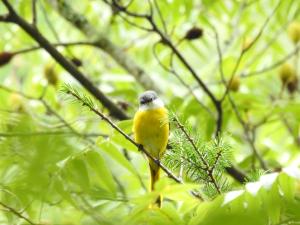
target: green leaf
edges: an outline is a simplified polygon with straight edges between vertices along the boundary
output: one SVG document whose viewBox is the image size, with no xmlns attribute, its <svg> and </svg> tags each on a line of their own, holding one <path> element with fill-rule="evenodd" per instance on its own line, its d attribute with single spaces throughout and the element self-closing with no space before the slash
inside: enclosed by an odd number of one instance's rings
<svg viewBox="0 0 300 225">
<path fill-rule="evenodd" d="M 74 183 L 79 185 L 82 190 L 86 191 L 88 190 L 90 186 L 89 175 L 87 169 L 87 167 L 85 163 L 82 159 L 78 157 L 74 157 L 66 163 L 66 165 L 64 168 L 69 176 L 70 180 Z"/>
<path fill-rule="evenodd" d="M 91 151 L 87 151 L 84 155 L 88 165 L 93 169 L 95 174 L 96 174 L 97 180 L 106 190 L 114 194 L 115 195 L 117 190 L 116 189 L 116 185 L 113 176 L 111 172 L 108 168 L 105 161 L 100 154 L 95 151 L 89 150 Z"/>
<path fill-rule="evenodd" d="M 100 149 L 101 150 L 108 154 L 109 156 L 121 165 L 131 173 L 134 175 L 137 175 L 137 171 L 136 170 L 130 162 L 125 157 L 114 144 L 108 141 L 104 141 L 98 145 Z"/>
</svg>

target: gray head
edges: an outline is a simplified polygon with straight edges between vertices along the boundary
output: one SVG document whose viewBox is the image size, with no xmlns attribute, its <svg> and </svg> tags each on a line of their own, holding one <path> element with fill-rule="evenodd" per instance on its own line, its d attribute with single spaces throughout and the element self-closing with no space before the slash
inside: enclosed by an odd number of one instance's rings
<svg viewBox="0 0 300 225">
<path fill-rule="evenodd" d="M 160 98 L 158 96 L 156 92 L 151 90 L 148 90 L 140 95 L 139 98 L 140 107 L 139 109 L 143 111 L 145 110 L 149 110 L 157 108 L 163 107 L 164 105 Z"/>
<path fill-rule="evenodd" d="M 151 102 L 152 102 L 158 98 L 158 96 L 156 92 L 151 90 L 149 90 L 143 93 L 139 96 L 139 101 L 140 105 L 145 105 L 150 103 Z"/>
</svg>

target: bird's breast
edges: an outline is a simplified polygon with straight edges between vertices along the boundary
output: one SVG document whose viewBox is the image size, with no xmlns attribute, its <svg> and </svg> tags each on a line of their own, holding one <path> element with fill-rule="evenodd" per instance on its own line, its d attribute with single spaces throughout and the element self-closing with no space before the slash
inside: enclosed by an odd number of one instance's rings
<svg viewBox="0 0 300 225">
<path fill-rule="evenodd" d="M 133 129 L 135 140 L 137 143 L 141 144 L 155 156 L 159 156 L 159 154 L 165 150 L 168 141 L 169 131 L 168 111 L 163 107 L 162 108 L 152 109 L 151 110 L 139 111 L 135 114 L 134 121 Z"/>
</svg>

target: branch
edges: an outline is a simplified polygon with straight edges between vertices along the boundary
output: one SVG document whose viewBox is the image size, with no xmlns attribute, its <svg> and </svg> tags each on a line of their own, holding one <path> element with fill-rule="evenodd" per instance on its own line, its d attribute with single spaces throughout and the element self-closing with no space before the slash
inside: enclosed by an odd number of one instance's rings
<svg viewBox="0 0 300 225">
<path fill-rule="evenodd" d="M 73 132 L 57 131 L 49 131 L 45 132 L 36 132 L 18 133 L 9 133 L 11 132 L 5 133 L 0 133 L 0 137 L 4 137 L 8 138 L 13 137 L 20 137 L 37 136 L 43 136 L 60 135 L 76 135 L 77 137 L 77 134 Z M 101 137 L 106 137 L 108 136 L 103 134 L 97 133 L 84 133 L 86 134 L 81 134 L 82 136 L 89 137 L 98 137 L 103 136 Z"/>
<path fill-rule="evenodd" d="M 24 216 L 13 208 L 0 201 L 0 205 L 10 212 L 17 216 L 18 217 L 24 220 L 30 224 L 33 225 L 38 225 L 38 224 L 33 222 L 28 218 Z"/>
<path fill-rule="evenodd" d="M 28 95 L 22 92 L 14 90 L 2 85 L 0 85 L 0 89 L 11 93 L 15 93 L 29 100 L 37 101 L 41 103 L 46 109 L 46 110 L 52 114 L 63 124 L 68 128 L 71 132 L 79 137 L 88 137 L 91 135 L 86 135 L 82 133 L 79 132 L 72 127 L 61 115 L 56 112 L 56 110 L 51 107 L 43 98 L 45 92 L 42 93 L 44 94 L 39 97 L 36 97 Z M 10 134 L 6 134 L 6 137 L 10 136 Z M 0 136 L 3 136 L 5 134 L 0 134 Z"/>
<path fill-rule="evenodd" d="M 176 182 L 182 184 L 183 182 L 177 177 L 166 167 L 157 159 L 150 154 L 143 146 L 143 145 L 137 143 L 131 138 L 115 124 L 106 116 L 101 112 L 93 106 L 92 100 L 88 99 L 83 99 L 83 97 L 77 92 L 68 87 L 67 86 L 65 90 L 62 90 L 66 93 L 71 95 L 76 99 L 82 103 L 82 105 L 87 107 L 93 112 L 106 122 L 114 129 L 119 133 L 127 140 L 137 147 L 139 151 L 141 151 L 156 164 L 172 179 Z M 192 192 L 193 195 L 201 199 L 203 198 L 198 194 L 194 192 Z"/>
<path fill-rule="evenodd" d="M 37 0 L 32 0 L 32 24 L 35 28 L 37 24 L 37 17 L 36 6 Z"/>
<path fill-rule="evenodd" d="M 161 39 L 161 42 L 172 50 L 172 54 L 176 55 L 179 60 L 190 73 L 198 84 L 211 100 L 216 109 L 217 113 L 216 127 L 215 136 L 218 136 L 221 131 L 222 128 L 223 112 L 221 104 L 207 86 L 198 75 L 196 72 L 177 48 L 177 47 L 169 38 L 163 31 L 161 31 L 155 22 L 153 16 L 153 9 L 151 3 L 150 6 L 150 15 L 136 16 L 135 13 L 128 11 L 127 8 L 120 5 L 114 0 L 113 1 L 113 6 L 118 8 L 120 12 L 122 12 L 126 15 L 133 17 L 146 19 L 152 27 L 152 31 L 158 35 Z M 106 0 L 102 0 L 107 4 L 111 5 L 111 3 Z"/>
<path fill-rule="evenodd" d="M 250 145 L 251 148 L 253 152 L 254 156 L 256 156 L 261 166 L 264 170 L 267 170 L 267 168 L 266 164 L 263 159 L 258 152 L 256 148 L 254 143 L 254 139 L 250 137 L 250 132 L 248 124 L 244 121 L 238 110 L 236 105 L 231 96 L 229 92 L 228 95 L 227 94 L 230 103 L 235 113 L 238 120 L 242 126 L 243 128 L 246 139 Z"/>
<path fill-rule="evenodd" d="M 9 0 L 2 0 L 9 12 L 10 18 L 12 22 L 18 25 L 37 42 L 67 71 L 78 81 L 97 99 L 108 109 L 111 115 L 119 119 L 128 119 L 128 116 L 114 103 L 102 92 L 95 86 L 93 84 L 82 72 L 77 69 L 75 65 L 69 61 L 53 46 L 51 44 L 38 30 L 23 19 L 16 13 L 8 1 Z"/>
<path fill-rule="evenodd" d="M 212 111 L 205 105 L 200 100 L 196 95 L 193 90 L 180 76 L 176 71 L 174 68 L 172 61 L 170 61 L 171 65 L 170 68 L 169 68 L 163 64 L 161 60 L 160 60 L 156 51 L 156 48 L 159 43 L 161 43 L 162 42 L 158 42 L 153 46 L 152 51 L 153 49 L 153 54 L 156 60 L 163 69 L 168 72 L 174 75 L 179 81 L 189 92 L 195 99 L 204 110 L 213 117 L 214 117 L 214 115 Z"/>
<path fill-rule="evenodd" d="M 295 48 L 294 50 L 293 50 L 285 56 L 273 64 L 270 65 L 265 67 L 265 68 L 255 71 L 254 71 L 247 73 L 242 73 L 241 78 L 246 78 L 259 75 L 263 73 L 265 73 L 274 69 L 278 67 L 288 60 L 289 59 L 296 55 L 297 55 L 297 53 L 300 49 L 300 44 L 298 44 Z"/>
<path fill-rule="evenodd" d="M 152 26 L 153 31 L 159 35 L 161 39 L 161 42 L 166 45 L 172 50 L 173 54 L 175 54 L 196 80 L 198 84 L 210 98 L 214 105 L 217 111 L 216 127 L 215 134 L 216 138 L 221 132 L 222 128 L 223 115 L 222 102 L 218 101 L 211 91 L 208 88 L 205 84 L 196 73 L 188 62 L 178 50 L 177 48 L 165 34 L 159 30 L 153 19 L 152 15 L 154 14 L 150 13 L 151 14 L 145 17 Z M 246 179 L 246 175 L 245 175 L 237 169 L 233 167 L 229 167 L 231 168 L 226 168 L 227 172 L 238 181 L 242 183 L 247 180 Z M 131 12 L 129 14 L 127 10 L 127 9 L 115 3 L 113 7 L 116 7 L 122 12 L 131 16 L 133 16 Z M 109 4 L 107 0 L 102 0 L 108 4 Z"/>
<path fill-rule="evenodd" d="M 85 46 L 95 46 L 95 43 L 86 41 L 78 41 L 76 42 L 69 42 L 55 43 L 51 43 L 52 46 L 57 47 L 65 47 L 80 46 L 84 45 Z M 12 54 L 16 55 L 30 52 L 43 49 L 43 47 L 41 46 L 33 46 L 24 49 L 18 50 L 12 53 Z"/>
<path fill-rule="evenodd" d="M 253 40 L 249 45 L 242 49 L 233 70 L 232 70 L 230 78 L 228 83 L 226 86 L 226 88 L 225 93 L 224 93 L 222 98 L 221 99 L 221 103 L 225 99 L 230 90 L 230 83 L 233 79 L 236 74 L 244 56 L 256 43 L 262 35 L 264 31 L 271 19 L 274 15 L 277 10 L 283 1 L 279 0 L 276 6 L 272 11 L 271 13 L 267 18 L 257 34 Z M 215 28 L 215 32 L 217 32 L 216 30 Z"/>
<path fill-rule="evenodd" d="M 52 6 L 57 10 L 59 14 L 72 24 L 75 28 L 79 29 L 82 33 L 93 41 L 97 47 L 101 49 L 108 54 L 122 67 L 130 74 L 146 89 L 150 89 L 154 90 L 159 93 L 161 93 L 161 91 L 150 77 L 144 70 L 143 68 L 136 64 L 136 62 L 131 59 L 128 54 L 127 54 L 119 47 L 112 43 L 102 31 L 100 31 L 91 25 L 87 19 L 87 18 L 73 10 L 71 6 L 68 1 L 63 0 L 57 1 L 59 0 L 49 0 Z"/>
<path fill-rule="evenodd" d="M 188 141 L 192 146 L 194 150 L 197 154 L 201 160 L 204 166 L 204 169 L 210 179 L 211 182 L 216 189 L 219 194 L 221 194 L 221 191 L 213 175 L 213 171 L 209 166 L 205 159 L 201 154 L 194 141 L 190 135 L 188 133 L 184 127 L 179 121 L 177 118 L 173 118 L 173 119 L 177 126 L 183 133 Z"/>
</svg>

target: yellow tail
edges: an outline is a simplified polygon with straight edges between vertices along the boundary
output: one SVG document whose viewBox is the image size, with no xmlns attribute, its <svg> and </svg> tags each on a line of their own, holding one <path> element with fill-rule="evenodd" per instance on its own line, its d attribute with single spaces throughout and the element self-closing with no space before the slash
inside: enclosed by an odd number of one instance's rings
<svg viewBox="0 0 300 225">
<path fill-rule="evenodd" d="M 149 163 L 150 169 L 151 179 L 150 184 L 150 188 L 152 192 L 154 190 L 155 182 L 158 181 L 160 172 L 159 170 L 159 166 L 153 163 Z M 161 196 L 159 196 L 156 201 L 155 203 L 160 207 L 161 207 L 161 204 L 162 200 Z"/>
</svg>

